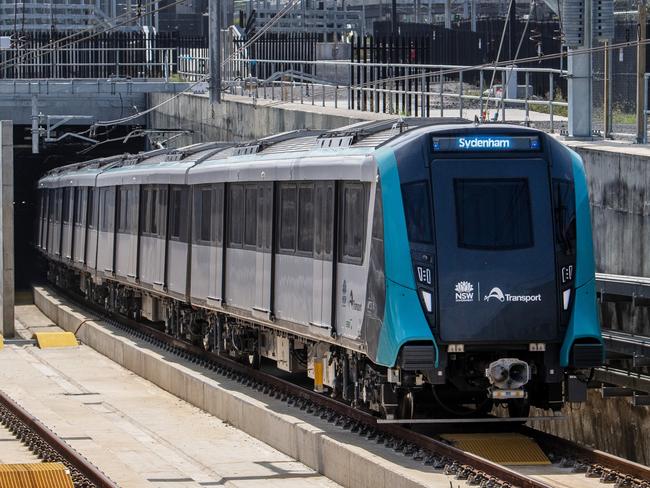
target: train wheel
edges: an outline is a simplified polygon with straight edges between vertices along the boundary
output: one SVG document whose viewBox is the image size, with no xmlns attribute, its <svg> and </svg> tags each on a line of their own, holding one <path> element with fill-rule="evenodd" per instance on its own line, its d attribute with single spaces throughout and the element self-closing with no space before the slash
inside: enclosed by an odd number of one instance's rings
<svg viewBox="0 0 650 488">
<path fill-rule="evenodd" d="M 399 402 L 398 411 L 398 419 L 413 419 L 415 412 L 415 401 L 414 396 L 412 391 L 409 391 L 401 395 Z"/>
</svg>

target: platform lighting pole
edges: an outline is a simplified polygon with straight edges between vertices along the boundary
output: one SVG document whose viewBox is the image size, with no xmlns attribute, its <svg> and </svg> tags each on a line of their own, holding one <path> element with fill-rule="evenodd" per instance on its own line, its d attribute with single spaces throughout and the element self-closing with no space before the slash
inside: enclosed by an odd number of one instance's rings
<svg viewBox="0 0 650 488">
<path fill-rule="evenodd" d="M 209 0 L 209 67 L 210 71 L 209 82 L 209 86 L 210 100 L 211 104 L 221 103 L 221 23 L 222 9 L 220 4 L 222 0 Z"/>
<path fill-rule="evenodd" d="M 0 281 L 0 333 L 5 337 L 14 337 L 15 332 L 14 315 L 15 294 L 14 285 L 14 208 L 13 201 L 14 197 L 13 174 L 13 126 L 12 121 L 0 121 L 0 199 L 2 203 L 2 212 L 0 212 L 0 239 L 2 248 L 0 252 L 0 268 L 1 272 Z"/>
<path fill-rule="evenodd" d="M 644 135 L 646 131 L 644 114 L 646 107 L 646 102 L 644 94 L 644 90 L 646 66 L 646 47 L 643 42 L 646 38 L 646 22 L 647 20 L 645 0 L 639 0 L 638 5 L 638 23 L 637 64 L 637 83 L 636 110 L 637 132 L 637 143 L 643 143 L 645 139 Z"/>
<path fill-rule="evenodd" d="M 398 28 L 397 5 L 397 0 L 392 0 L 391 5 L 391 31 L 393 36 L 396 37 L 398 33 Z"/>
</svg>

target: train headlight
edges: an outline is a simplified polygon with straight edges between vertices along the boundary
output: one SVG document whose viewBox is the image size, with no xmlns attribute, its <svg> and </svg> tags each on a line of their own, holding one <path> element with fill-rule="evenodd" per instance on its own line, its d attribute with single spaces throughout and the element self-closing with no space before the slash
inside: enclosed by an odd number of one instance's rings
<svg viewBox="0 0 650 488">
<path fill-rule="evenodd" d="M 430 292 L 422 290 L 421 292 L 424 304 L 426 309 L 428 313 L 432 313 L 432 295 Z"/>
<path fill-rule="evenodd" d="M 493 362 L 489 365 L 486 371 L 486 376 L 493 386 L 500 389 L 518 389 L 523 387 L 530 379 L 530 370 L 529 366 L 526 362 L 513 358 L 504 358 Z"/>
</svg>

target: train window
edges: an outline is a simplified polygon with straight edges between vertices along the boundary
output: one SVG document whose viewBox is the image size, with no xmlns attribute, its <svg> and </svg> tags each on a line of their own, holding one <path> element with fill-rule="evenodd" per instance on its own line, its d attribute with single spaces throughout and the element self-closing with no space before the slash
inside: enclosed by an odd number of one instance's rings
<svg viewBox="0 0 650 488">
<path fill-rule="evenodd" d="M 61 220 L 62 207 L 63 189 L 58 187 L 55 191 L 56 195 L 56 201 L 55 199 L 56 204 L 55 208 L 54 221 L 58 224 Z"/>
<path fill-rule="evenodd" d="M 188 187 L 171 187 L 170 194 L 170 239 L 175 240 L 179 240 L 183 242 L 187 242 L 187 220 L 185 217 L 188 211 Z"/>
<path fill-rule="evenodd" d="M 314 184 L 300 184 L 298 191 L 299 202 L 298 235 L 298 251 L 312 255 L 314 248 Z"/>
<path fill-rule="evenodd" d="M 118 210 L 117 231 L 121 233 L 126 233 L 135 234 L 137 231 L 138 200 L 137 195 L 138 187 L 133 185 L 119 187 L 117 200 Z"/>
<path fill-rule="evenodd" d="M 87 193 L 88 197 L 87 204 L 88 205 L 87 209 L 87 213 L 88 227 L 91 228 L 95 228 L 97 224 L 96 219 L 97 214 L 96 210 L 95 201 L 95 189 L 88 186 Z"/>
<path fill-rule="evenodd" d="M 241 246 L 243 242 L 243 235 L 245 223 L 245 206 L 244 189 L 243 185 L 237 184 L 232 184 L 229 188 L 229 200 L 228 204 L 229 208 L 228 216 L 229 218 L 228 227 L 229 245 L 237 247 Z"/>
<path fill-rule="evenodd" d="M 210 243 L 212 235 L 212 217 L 211 219 L 213 200 L 213 188 L 204 188 L 200 190 L 199 194 L 201 209 L 201 217 L 199 229 L 199 240 Z"/>
<path fill-rule="evenodd" d="M 529 190 L 527 179 L 455 179 L 454 184 L 458 240 L 459 248 L 482 249 L 494 250 L 527 248 L 533 246 L 533 236 Z"/>
<path fill-rule="evenodd" d="M 365 206 L 366 202 L 364 185 L 357 183 L 346 183 L 343 188 L 340 225 L 341 231 L 341 251 L 340 256 L 341 262 L 353 264 L 361 264 L 363 261 L 363 252 L 364 248 L 366 215 Z"/>
<path fill-rule="evenodd" d="M 244 244 L 248 246 L 257 246 L 257 220 L 258 190 L 256 186 L 252 185 L 247 185 L 245 188 L 245 216 L 244 220 L 245 224 L 244 233 Z M 231 215 L 236 210 L 232 209 Z"/>
<path fill-rule="evenodd" d="M 332 182 L 320 182 L 315 184 L 315 221 L 314 225 L 315 255 L 319 259 L 327 258 L 331 258 L 332 248 L 333 221 L 334 205 L 334 190 Z"/>
<path fill-rule="evenodd" d="M 407 229 L 410 242 L 423 243 L 432 243 L 431 203 L 427 180 L 402 185 L 402 192 Z"/>
<path fill-rule="evenodd" d="M 56 198 L 55 194 L 56 190 L 48 190 L 48 217 L 50 221 L 54 221 L 55 211 L 55 198 Z"/>
<path fill-rule="evenodd" d="M 143 186 L 141 192 L 141 197 L 142 201 L 140 207 L 141 228 L 142 234 L 157 237 L 164 237 L 166 232 L 165 219 L 166 219 L 167 195 L 167 189 L 163 186 Z"/>
<path fill-rule="evenodd" d="M 553 188 L 553 196 L 555 216 L 556 236 L 556 245 L 558 250 L 566 255 L 574 255 L 576 247 L 576 217 L 575 196 L 573 183 L 569 181 L 554 179 L 552 184 Z"/>
<path fill-rule="evenodd" d="M 101 211 L 100 228 L 100 232 L 112 232 L 113 228 L 115 212 L 115 187 L 100 188 L 100 213 Z"/>
<path fill-rule="evenodd" d="M 75 192 L 74 215 L 74 223 L 77 225 L 81 225 L 85 223 L 86 215 L 86 202 L 85 202 L 88 188 L 84 187 L 78 187 Z"/>
<path fill-rule="evenodd" d="M 279 250 L 292 253 L 295 252 L 296 246 L 297 203 L 297 189 L 295 185 L 287 184 L 283 184 L 280 188 L 280 214 L 279 237 Z"/>
<path fill-rule="evenodd" d="M 260 183 L 258 187 L 257 218 L 257 250 L 268 251 L 271 251 L 272 227 L 272 219 L 273 187 L 272 183 Z"/>
<path fill-rule="evenodd" d="M 63 223 L 68 224 L 70 223 L 71 214 L 70 210 L 71 196 L 73 188 L 63 188 L 63 198 L 62 219 Z"/>
</svg>

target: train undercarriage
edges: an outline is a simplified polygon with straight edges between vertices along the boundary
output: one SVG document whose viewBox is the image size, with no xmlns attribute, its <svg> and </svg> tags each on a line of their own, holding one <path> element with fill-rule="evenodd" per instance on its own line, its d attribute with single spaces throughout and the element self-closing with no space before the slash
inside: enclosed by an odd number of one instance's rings
<svg viewBox="0 0 650 488">
<path fill-rule="evenodd" d="M 511 417 L 527 417 L 531 405 L 557 410 L 563 405 L 563 383 L 528 383 L 526 397 L 506 400 L 496 400 L 490 396 L 490 382 L 485 372 L 495 365 L 494 356 L 483 354 L 447 355 L 444 383 L 432 378 L 432 373 L 379 366 L 371 361 L 362 353 L 327 342 L 307 338 L 229 313 L 200 307 L 126 283 L 94 277 L 89 273 L 59 263 L 49 262 L 47 279 L 61 289 L 72 291 L 83 299 L 112 313 L 146 323 L 174 337 L 258 368 L 274 366 L 285 374 L 312 380 L 314 390 L 346 402 L 355 407 L 372 411 L 382 418 L 392 420 L 407 420 L 415 418 L 459 418 L 488 415 L 496 403 L 506 406 Z M 521 376 L 531 374 L 516 369 L 522 365 L 508 365 Z"/>
</svg>

